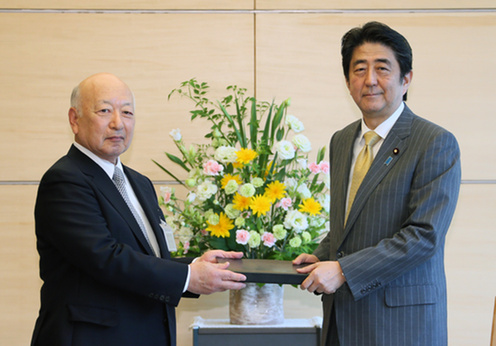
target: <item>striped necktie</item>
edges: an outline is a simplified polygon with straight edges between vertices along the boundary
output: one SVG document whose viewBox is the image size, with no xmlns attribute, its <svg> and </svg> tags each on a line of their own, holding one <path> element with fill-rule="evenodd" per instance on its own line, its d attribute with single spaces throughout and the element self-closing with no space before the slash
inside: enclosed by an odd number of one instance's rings
<svg viewBox="0 0 496 346">
<path fill-rule="evenodd" d="M 355 165 L 351 184 L 350 189 L 348 201 L 348 206 L 345 219 L 345 225 L 356 194 L 361 183 L 372 163 L 373 159 L 373 146 L 382 138 L 373 131 L 369 131 L 364 134 L 365 142 L 365 146 L 360 152 L 357 158 Z"/>
<path fill-rule="evenodd" d="M 125 180 L 123 172 L 117 167 L 115 167 L 114 174 L 112 179 L 118 190 L 121 195 L 128 206 L 133 215 L 136 220 L 150 247 L 155 255 L 157 255 L 151 243 L 144 223 L 142 219 L 132 204 L 130 199 L 126 191 Z"/>
</svg>

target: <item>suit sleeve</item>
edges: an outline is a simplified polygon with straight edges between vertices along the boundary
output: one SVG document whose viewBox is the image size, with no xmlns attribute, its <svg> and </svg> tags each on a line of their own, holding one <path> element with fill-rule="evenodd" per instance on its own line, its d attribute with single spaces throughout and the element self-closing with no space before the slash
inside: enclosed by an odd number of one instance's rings
<svg viewBox="0 0 496 346">
<path fill-rule="evenodd" d="M 143 253 L 128 226 L 99 190 L 90 183 L 89 178 L 80 172 L 58 166 L 49 170 L 40 183 L 35 211 L 38 247 L 42 255 L 40 264 L 42 277 L 45 281 L 54 272 L 44 271 L 44 268 L 70 266 L 65 270 L 80 270 L 101 283 L 112 287 L 159 300 L 172 305 L 178 305 L 185 283 L 188 269 L 186 264 L 154 257 Z"/>
<path fill-rule="evenodd" d="M 378 211 L 381 215 L 381 223 L 375 225 L 373 219 L 364 220 L 360 225 L 366 229 L 361 231 L 364 238 L 369 230 L 366 226 L 367 222 L 371 232 L 381 232 L 380 228 L 395 228 L 385 223 L 397 224 L 395 232 L 386 236 L 377 243 L 346 255 L 339 260 L 347 279 L 347 283 L 356 301 L 357 300 L 393 280 L 425 263 L 434 256 L 442 256 L 445 237 L 453 215 L 458 197 L 461 176 L 460 165 L 460 154 L 457 142 L 453 135 L 446 131 L 434 130 L 430 137 L 422 138 L 421 145 L 410 147 L 411 153 L 405 158 L 413 158 L 408 166 L 399 165 L 395 183 L 399 188 L 402 184 L 406 193 L 398 199 L 396 191 L 380 192 L 381 186 L 377 187 L 377 197 L 366 203 L 372 204 L 385 203 L 381 209 L 371 205 L 363 214 L 373 215 L 370 211 Z M 411 172 L 398 171 L 400 167 L 411 167 Z"/>
</svg>

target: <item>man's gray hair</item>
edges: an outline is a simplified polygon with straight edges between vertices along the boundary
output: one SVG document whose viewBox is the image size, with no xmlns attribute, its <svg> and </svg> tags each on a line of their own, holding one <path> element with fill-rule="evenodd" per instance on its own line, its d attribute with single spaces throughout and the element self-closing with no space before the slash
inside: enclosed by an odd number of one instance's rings
<svg viewBox="0 0 496 346">
<path fill-rule="evenodd" d="M 79 85 L 73 89 L 73 90 L 71 94 L 70 105 L 70 106 L 76 108 L 74 109 L 79 110 L 80 102 L 80 98 Z"/>
</svg>

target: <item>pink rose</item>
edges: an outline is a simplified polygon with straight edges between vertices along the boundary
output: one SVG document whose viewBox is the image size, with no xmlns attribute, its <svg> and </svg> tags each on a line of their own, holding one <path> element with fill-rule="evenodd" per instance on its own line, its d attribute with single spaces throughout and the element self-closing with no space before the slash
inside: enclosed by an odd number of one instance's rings
<svg viewBox="0 0 496 346">
<path fill-rule="evenodd" d="M 277 207 L 282 207 L 283 209 L 287 211 L 292 205 L 292 201 L 291 198 L 287 197 L 286 198 L 282 198 L 277 205 Z"/>
<path fill-rule="evenodd" d="M 247 244 L 250 237 L 250 235 L 248 231 L 244 230 L 237 230 L 236 233 L 236 242 L 239 244 L 245 245 Z"/>
<path fill-rule="evenodd" d="M 319 164 L 320 171 L 325 174 L 329 173 L 329 171 L 330 167 L 329 162 L 325 161 L 321 161 Z"/>
<path fill-rule="evenodd" d="M 221 172 L 223 171 L 223 166 L 214 160 L 210 160 L 203 164 L 204 173 L 207 175 L 213 176 L 217 175 Z"/>
<path fill-rule="evenodd" d="M 166 191 L 168 192 L 164 192 L 163 196 L 164 200 L 164 203 L 167 203 L 165 204 L 169 203 L 171 199 L 171 195 L 172 195 L 170 191 Z"/>
<path fill-rule="evenodd" d="M 189 250 L 190 246 L 190 242 L 188 241 L 186 241 L 183 245 L 184 250 L 184 254 L 187 254 Z"/>
<path fill-rule="evenodd" d="M 308 167 L 309 168 L 311 172 L 315 174 L 320 173 L 321 169 L 320 165 L 316 164 L 318 163 L 313 162 L 309 164 Z"/>
<path fill-rule="evenodd" d="M 261 239 L 263 242 L 265 246 L 270 247 L 274 246 L 276 240 L 273 234 L 268 232 L 266 232 L 262 235 Z"/>
</svg>

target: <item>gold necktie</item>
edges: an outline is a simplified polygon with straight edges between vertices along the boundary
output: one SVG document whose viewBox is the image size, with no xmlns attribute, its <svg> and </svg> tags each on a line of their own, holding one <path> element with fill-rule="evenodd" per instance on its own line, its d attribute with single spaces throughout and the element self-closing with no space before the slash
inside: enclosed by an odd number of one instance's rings
<svg viewBox="0 0 496 346">
<path fill-rule="evenodd" d="M 359 187 L 362 181 L 370 167 L 372 163 L 373 159 L 373 151 L 372 147 L 382 138 L 373 131 L 369 131 L 364 134 L 365 142 L 365 146 L 360 152 L 357 158 L 355 165 L 351 184 L 350 189 L 348 201 L 348 207 L 346 212 L 345 225 L 356 194 Z"/>
</svg>

